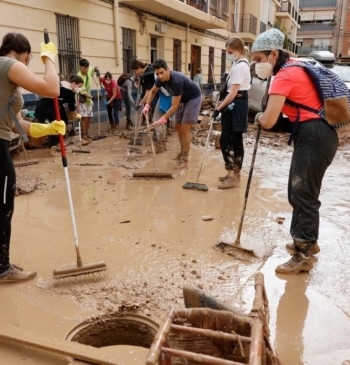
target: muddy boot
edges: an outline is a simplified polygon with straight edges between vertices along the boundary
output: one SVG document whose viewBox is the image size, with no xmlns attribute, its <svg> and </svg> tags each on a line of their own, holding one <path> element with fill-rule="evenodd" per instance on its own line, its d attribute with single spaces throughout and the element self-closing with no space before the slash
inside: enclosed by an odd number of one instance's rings
<svg viewBox="0 0 350 365">
<path fill-rule="evenodd" d="M 308 272 L 314 267 L 311 260 L 310 249 L 314 243 L 301 240 L 294 239 L 294 243 L 296 252 L 287 262 L 276 267 L 275 272 L 281 274 L 297 274 L 301 272 Z"/>
<path fill-rule="evenodd" d="M 294 241 L 293 243 L 290 243 L 286 244 L 286 250 L 289 254 L 293 255 L 297 253 L 296 245 Z M 310 251 L 310 255 L 315 255 L 319 253 L 320 252 L 320 248 L 316 241 L 315 242 L 311 244 Z"/>
<path fill-rule="evenodd" d="M 286 262 L 276 267 L 275 272 L 279 274 L 297 274 L 301 272 L 309 272 L 313 267 L 311 260 L 311 257 L 308 257 L 304 258 L 299 253 L 292 255 L 292 257 Z"/>
<path fill-rule="evenodd" d="M 225 189 L 234 188 L 238 186 L 239 181 L 235 175 L 231 176 L 229 176 L 220 182 L 218 186 L 219 189 Z"/>
</svg>

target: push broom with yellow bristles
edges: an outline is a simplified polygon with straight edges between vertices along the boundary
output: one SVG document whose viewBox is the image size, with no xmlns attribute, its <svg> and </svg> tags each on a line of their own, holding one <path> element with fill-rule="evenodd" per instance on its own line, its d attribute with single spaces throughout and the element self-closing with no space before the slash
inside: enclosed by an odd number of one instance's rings
<svg viewBox="0 0 350 365">
<path fill-rule="evenodd" d="M 106 270 L 107 268 L 106 264 L 102 261 L 83 264 L 80 254 L 78 236 L 77 231 L 74 211 L 72 198 L 67 163 L 66 152 L 64 144 L 63 136 L 59 134 L 59 140 L 61 152 L 63 168 L 64 168 L 65 176 L 68 198 L 73 230 L 75 247 L 76 251 L 76 263 L 68 265 L 63 266 L 54 270 L 53 275 L 54 279 L 69 277 L 88 274 Z M 58 99 L 54 97 L 53 101 L 56 120 L 61 120 L 59 108 Z M 49 38 L 47 30 L 45 28 L 44 33 L 44 37 L 45 43 L 49 43 Z"/>
</svg>

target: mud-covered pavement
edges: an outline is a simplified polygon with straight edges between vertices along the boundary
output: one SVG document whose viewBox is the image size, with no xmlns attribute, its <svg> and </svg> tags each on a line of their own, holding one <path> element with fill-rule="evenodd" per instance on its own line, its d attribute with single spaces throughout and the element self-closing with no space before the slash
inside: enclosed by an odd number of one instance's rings
<svg viewBox="0 0 350 365">
<path fill-rule="evenodd" d="M 177 171 L 171 158 L 178 152 L 176 135 L 169 137 L 169 152 L 156 156 L 161 172 L 173 172 L 174 180 L 131 180 L 133 171 L 155 171 L 146 136 L 142 154 L 131 154 L 127 148 L 128 139 L 121 136 L 109 136 L 84 147 L 92 153 L 71 153 L 72 147 L 67 147 L 68 169 L 83 262 L 105 261 L 109 270 L 103 275 L 97 274 L 81 279 L 52 280 L 52 270 L 75 261 L 74 243 L 64 175 L 60 155 L 50 157 L 47 149 L 27 151 L 28 159 L 40 158 L 39 164 L 17 168 L 18 181 L 36 181 L 36 190 L 30 194 L 22 194 L 17 197 L 13 223 L 11 255 L 13 263 L 38 271 L 38 278 L 32 282 L 1 286 L 0 323 L 25 329 L 44 336 L 63 339 L 74 327 L 87 320 L 125 311 L 139 313 L 160 324 L 170 307 L 184 308 L 182 290 L 184 283 L 195 286 L 227 303 L 234 304 L 246 312 L 252 308 L 254 275 L 258 271 L 263 271 L 270 307 L 270 326 L 272 343 L 283 365 L 344 365 L 350 362 L 350 273 L 348 269 L 350 257 L 349 221 L 350 211 L 350 144 L 343 143 L 324 179 L 321 197 L 320 254 L 311 273 L 294 276 L 275 276 L 274 267 L 289 258 L 283 247 L 288 242 L 291 213 L 286 194 L 289 163 L 293 147 L 286 146 L 287 136 L 263 132 L 258 150 L 241 239 L 243 246 L 254 250 L 258 258 L 212 249 L 216 243 L 222 241 L 234 242 L 240 217 L 255 138 L 255 130 L 251 127 L 245 138 L 246 152 L 240 187 L 224 191 L 217 189 L 217 178 L 224 173 L 220 149 L 209 148 L 199 181 L 210 187 L 208 192 L 182 189 L 184 182 L 195 182 L 203 151 L 202 142 L 192 146 L 189 171 Z M 68 358 L 0 342 L 0 364 L 68 364 Z M 124 354 L 120 364 L 144 364 L 143 356 L 119 349 Z M 23 155 L 14 156 L 15 161 L 23 161 Z M 202 220 L 209 214 L 213 220 Z"/>
</svg>

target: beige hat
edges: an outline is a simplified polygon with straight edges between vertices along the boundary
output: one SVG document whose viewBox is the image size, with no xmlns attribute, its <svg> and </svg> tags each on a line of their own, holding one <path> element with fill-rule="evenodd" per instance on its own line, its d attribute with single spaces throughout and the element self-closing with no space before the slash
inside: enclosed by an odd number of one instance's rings
<svg viewBox="0 0 350 365">
<path fill-rule="evenodd" d="M 254 41 L 252 45 L 251 52 L 264 51 L 279 49 L 283 50 L 283 48 L 285 36 L 281 31 L 276 28 L 272 28 L 258 35 L 256 39 Z"/>
</svg>

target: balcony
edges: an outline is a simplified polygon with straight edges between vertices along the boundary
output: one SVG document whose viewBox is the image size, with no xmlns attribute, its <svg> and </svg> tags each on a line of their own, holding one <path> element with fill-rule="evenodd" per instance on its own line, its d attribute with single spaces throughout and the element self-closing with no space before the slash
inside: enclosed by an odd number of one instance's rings
<svg viewBox="0 0 350 365">
<path fill-rule="evenodd" d="M 119 4 L 123 4 L 152 14 L 161 17 L 165 20 L 171 20 L 178 23 L 184 24 L 188 24 L 193 27 L 200 29 L 227 29 L 228 25 L 227 21 L 228 19 L 227 14 L 222 10 L 213 14 L 211 10 L 208 9 L 208 1 L 204 0 L 143 0 L 119 0 Z M 211 0 L 218 3 L 218 9 L 224 8 L 223 4 L 227 3 L 227 0 Z"/>
<path fill-rule="evenodd" d="M 258 20 L 256 17 L 251 14 L 241 14 L 239 17 L 239 25 L 236 24 L 235 19 L 233 19 L 233 27 L 231 31 L 235 33 L 239 33 L 239 36 L 246 42 L 251 42 L 255 39 L 257 34 Z M 259 25 L 261 26 L 260 22 Z"/>
<path fill-rule="evenodd" d="M 277 8 L 276 17 L 280 19 L 287 19 L 289 18 L 293 20 L 298 23 L 299 18 L 298 13 L 298 12 L 294 6 L 289 2 L 285 1 L 286 2 L 282 2 L 281 6 Z"/>
<path fill-rule="evenodd" d="M 298 32 L 315 32 L 315 31 L 319 32 L 323 32 L 332 33 L 334 28 L 334 24 L 331 23 L 331 21 L 323 23 L 304 23 L 300 24 L 300 28 Z"/>
<path fill-rule="evenodd" d="M 332 52 L 332 46 L 319 46 L 311 45 L 307 47 L 298 46 L 298 56 L 307 56 L 313 51 L 327 51 Z"/>
</svg>

